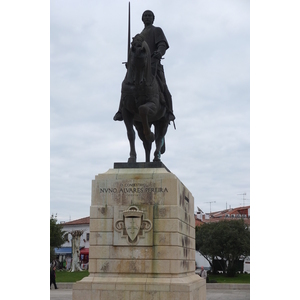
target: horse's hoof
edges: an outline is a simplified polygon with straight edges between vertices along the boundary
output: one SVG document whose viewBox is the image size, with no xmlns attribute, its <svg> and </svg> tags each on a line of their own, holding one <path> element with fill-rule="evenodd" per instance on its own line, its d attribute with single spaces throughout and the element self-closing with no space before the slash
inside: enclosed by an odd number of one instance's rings
<svg viewBox="0 0 300 300">
<path fill-rule="evenodd" d="M 154 154 L 154 157 L 153 162 L 159 162 L 162 160 L 160 158 L 161 156 L 159 152 L 158 154 Z"/>
<path fill-rule="evenodd" d="M 129 157 L 128 162 L 129 163 L 136 163 L 136 157 Z"/>
</svg>

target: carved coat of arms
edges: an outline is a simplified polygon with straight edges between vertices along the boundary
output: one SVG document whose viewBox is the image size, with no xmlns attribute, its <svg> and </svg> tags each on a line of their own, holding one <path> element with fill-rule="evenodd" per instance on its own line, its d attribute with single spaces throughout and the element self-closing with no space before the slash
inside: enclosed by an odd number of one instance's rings
<svg viewBox="0 0 300 300">
<path fill-rule="evenodd" d="M 122 212 L 123 218 L 122 220 L 118 220 L 115 224 L 115 229 L 120 232 L 121 232 L 123 237 L 127 237 L 127 240 L 128 244 L 135 245 L 138 243 L 140 237 L 144 236 L 144 232 L 150 231 L 152 228 L 152 224 L 150 220 L 146 219 L 144 219 L 144 212 L 140 210 L 135 206 L 131 206 L 126 210 Z"/>
</svg>

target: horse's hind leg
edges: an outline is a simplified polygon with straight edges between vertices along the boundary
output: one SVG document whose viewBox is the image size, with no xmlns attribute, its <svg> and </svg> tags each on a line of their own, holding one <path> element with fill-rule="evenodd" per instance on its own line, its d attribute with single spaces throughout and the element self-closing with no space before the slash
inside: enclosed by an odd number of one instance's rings
<svg viewBox="0 0 300 300">
<path fill-rule="evenodd" d="M 154 153 L 154 160 L 152 161 L 161 161 L 161 153 L 162 155 L 165 151 L 165 137 L 167 130 L 168 126 L 168 122 L 162 121 L 161 122 L 157 122 L 155 125 L 155 137 L 156 149 Z"/>
<path fill-rule="evenodd" d="M 150 162 L 150 155 L 152 144 L 152 142 L 148 141 L 145 136 L 143 131 L 143 127 L 142 123 L 138 122 L 134 122 L 134 124 L 138 133 L 139 137 L 143 143 L 144 148 L 145 152 L 145 160 L 146 162 Z"/>
<path fill-rule="evenodd" d="M 133 115 L 125 109 L 123 109 L 122 113 L 124 121 L 127 131 L 127 136 L 129 141 L 130 147 L 130 155 L 128 159 L 128 163 L 135 163 L 137 158 L 135 146 L 135 132 L 133 126 Z"/>
<path fill-rule="evenodd" d="M 145 136 L 148 141 L 152 143 L 155 139 L 155 135 L 151 132 L 150 127 L 148 121 L 148 115 L 154 115 L 156 111 L 155 108 L 155 104 L 151 102 L 148 102 L 140 106 L 139 107 L 139 115 L 140 115 L 142 120 L 143 130 Z"/>
</svg>

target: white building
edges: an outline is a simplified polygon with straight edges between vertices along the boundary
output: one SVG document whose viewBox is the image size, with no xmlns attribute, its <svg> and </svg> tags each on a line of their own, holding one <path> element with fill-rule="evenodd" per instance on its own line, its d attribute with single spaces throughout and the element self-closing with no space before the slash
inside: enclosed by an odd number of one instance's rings
<svg viewBox="0 0 300 300">
<path fill-rule="evenodd" d="M 72 239 L 71 232 L 77 230 L 83 230 L 83 233 L 80 238 L 80 259 L 83 263 L 83 268 L 85 268 L 85 264 L 89 261 L 89 246 L 90 224 L 90 217 L 86 217 L 77 220 L 61 223 L 63 231 L 67 232 L 66 236 L 66 240 L 64 244 L 59 248 L 55 248 L 55 252 L 58 257 L 59 255 L 59 261 L 63 261 L 65 259 L 67 263 L 67 270 L 70 266 L 72 254 Z"/>
<path fill-rule="evenodd" d="M 211 267 L 208 261 L 199 251 L 195 251 L 195 255 L 196 269 L 196 273 L 199 273 L 200 271 L 201 266 L 203 266 L 205 270 L 210 270 L 211 268 Z"/>
</svg>

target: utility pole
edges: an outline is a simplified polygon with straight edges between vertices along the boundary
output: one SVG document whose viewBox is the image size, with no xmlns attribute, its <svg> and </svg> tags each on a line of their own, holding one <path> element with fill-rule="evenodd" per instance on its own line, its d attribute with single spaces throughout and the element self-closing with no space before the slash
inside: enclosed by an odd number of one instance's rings
<svg viewBox="0 0 300 300">
<path fill-rule="evenodd" d="M 243 195 L 243 208 L 245 205 L 244 204 L 245 200 L 244 196 L 246 196 L 246 193 L 241 193 L 243 194 L 236 194 L 239 195 Z"/>
</svg>

